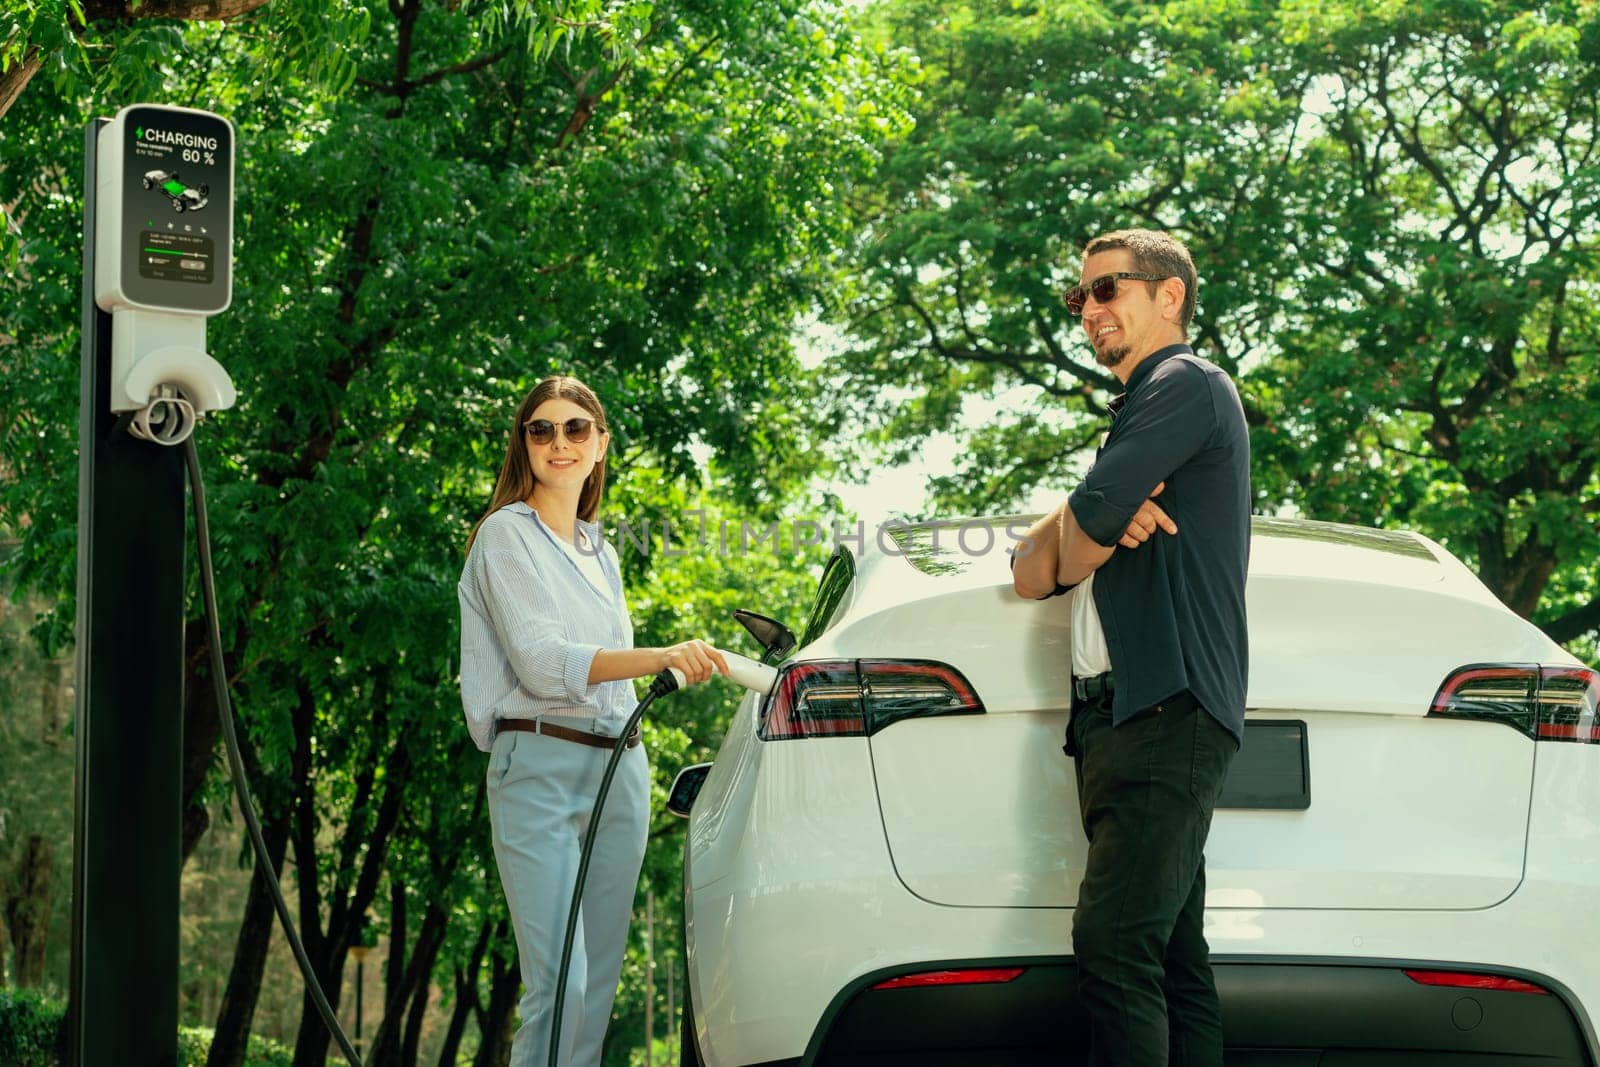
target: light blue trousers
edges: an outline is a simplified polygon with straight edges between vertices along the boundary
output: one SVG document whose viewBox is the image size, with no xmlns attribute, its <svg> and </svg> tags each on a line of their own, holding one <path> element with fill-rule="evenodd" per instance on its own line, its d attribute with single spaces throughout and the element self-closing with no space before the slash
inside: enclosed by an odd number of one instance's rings
<svg viewBox="0 0 1600 1067">
<path fill-rule="evenodd" d="M 540 734 L 502 730 L 493 743 L 486 777 L 494 852 L 515 931 L 523 989 L 519 1010 L 521 1024 L 513 1040 L 511 1067 L 547 1067 L 558 968 L 583 838 L 589 824 L 610 751 Z M 618 766 L 601 817 L 587 875 L 565 993 L 559 1063 L 565 1067 L 598 1066 L 622 965 L 633 903 L 648 833 L 650 769 L 642 744 L 625 752 Z"/>
</svg>

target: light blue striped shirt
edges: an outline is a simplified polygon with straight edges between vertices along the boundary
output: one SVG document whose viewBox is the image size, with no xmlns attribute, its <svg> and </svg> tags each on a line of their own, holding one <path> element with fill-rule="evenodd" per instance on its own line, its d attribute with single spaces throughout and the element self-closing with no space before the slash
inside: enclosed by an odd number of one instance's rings
<svg viewBox="0 0 1600 1067">
<path fill-rule="evenodd" d="M 490 750 L 500 718 L 536 719 L 617 737 L 638 703 L 630 679 L 591 684 L 586 680 L 596 651 L 632 649 L 633 638 L 615 550 L 603 541 L 599 525 L 577 521 L 591 545 L 602 545 L 600 563 L 613 595 L 606 597 L 590 583 L 534 509 L 520 501 L 506 505 L 482 522 L 457 587 L 461 619 L 460 638 L 462 703 L 469 731 L 480 750 Z"/>
</svg>

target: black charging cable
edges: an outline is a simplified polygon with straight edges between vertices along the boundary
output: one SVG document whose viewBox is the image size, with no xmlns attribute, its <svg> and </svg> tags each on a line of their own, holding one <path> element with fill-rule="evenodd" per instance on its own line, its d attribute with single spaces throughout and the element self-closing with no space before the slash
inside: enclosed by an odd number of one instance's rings
<svg viewBox="0 0 1600 1067">
<path fill-rule="evenodd" d="M 236 794 L 257 859 L 259 872 L 265 880 L 286 937 L 304 976 L 307 989 L 329 1031 L 352 1067 L 361 1067 L 360 1056 L 338 1023 L 294 925 L 271 864 L 258 817 L 248 788 L 246 773 L 239 747 L 225 673 L 202 479 L 195 445 L 191 436 L 182 442 L 194 506 L 201 588 L 207 622 L 213 688 Z"/>
<path fill-rule="evenodd" d="M 656 699 L 675 691 L 681 686 L 671 670 L 663 670 L 652 681 L 645 696 L 638 703 L 614 745 L 597 792 L 594 805 L 582 844 L 559 968 L 556 977 L 548 1067 L 559 1067 L 558 1055 L 568 973 L 588 868 L 601 815 L 616 769 L 627 746 L 627 740 L 638 726 L 645 712 Z"/>
</svg>

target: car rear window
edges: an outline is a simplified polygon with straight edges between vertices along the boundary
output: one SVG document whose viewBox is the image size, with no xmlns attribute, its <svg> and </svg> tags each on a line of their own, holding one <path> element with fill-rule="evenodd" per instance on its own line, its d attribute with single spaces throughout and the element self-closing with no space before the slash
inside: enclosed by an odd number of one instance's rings
<svg viewBox="0 0 1600 1067">
<path fill-rule="evenodd" d="M 1037 516 L 1010 516 L 1006 517 L 887 524 L 880 529 L 880 545 L 887 554 L 899 555 L 921 573 L 936 577 L 962 574 L 993 552 L 1007 550 L 1020 540 Z M 1437 563 L 1437 559 L 1424 543 L 1407 532 L 1372 529 L 1312 520 L 1256 517 L 1252 520 L 1252 536 L 1273 537 L 1347 546 Z M 895 546 L 891 552 L 883 538 Z"/>
<path fill-rule="evenodd" d="M 992 552 L 1006 550 L 1019 540 L 1032 521 L 1013 517 L 964 519 L 913 524 L 887 524 L 881 530 L 896 546 L 894 552 L 922 573 L 937 577 L 961 574 Z"/>
<path fill-rule="evenodd" d="M 1257 517 L 1252 520 L 1252 535 L 1303 540 L 1375 550 L 1437 563 L 1437 559 L 1424 543 L 1408 533 L 1367 528 L 1310 520 Z"/>
</svg>

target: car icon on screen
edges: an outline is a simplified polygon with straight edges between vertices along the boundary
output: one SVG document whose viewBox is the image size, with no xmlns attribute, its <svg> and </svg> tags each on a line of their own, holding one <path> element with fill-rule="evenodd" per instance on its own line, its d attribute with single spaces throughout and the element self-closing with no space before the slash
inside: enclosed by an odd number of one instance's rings
<svg viewBox="0 0 1600 1067">
<path fill-rule="evenodd" d="M 145 189 L 158 189 L 167 196 L 176 212 L 195 211 L 205 207 L 209 200 L 209 185 L 202 183 L 195 187 L 188 186 L 180 180 L 178 173 L 161 170 L 152 170 L 143 176 L 143 185 Z"/>
</svg>

